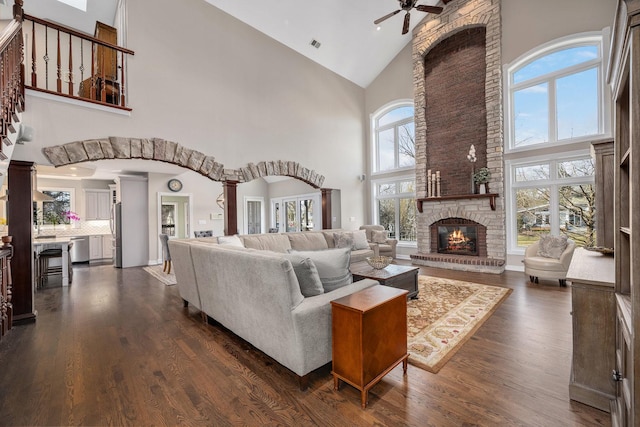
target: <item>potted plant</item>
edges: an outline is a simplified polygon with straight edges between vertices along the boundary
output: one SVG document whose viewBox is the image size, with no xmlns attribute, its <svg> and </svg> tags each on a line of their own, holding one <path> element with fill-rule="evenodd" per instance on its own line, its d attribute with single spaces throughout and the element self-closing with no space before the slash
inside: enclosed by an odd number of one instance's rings
<svg viewBox="0 0 640 427">
<path fill-rule="evenodd" d="M 479 194 L 484 194 L 488 192 L 486 186 L 489 181 L 491 177 L 491 173 L 487 166 L 479 169 L 475 174 L 474 172 L 473 178 L 474 182 L 479 186 Z"/>
</svg>

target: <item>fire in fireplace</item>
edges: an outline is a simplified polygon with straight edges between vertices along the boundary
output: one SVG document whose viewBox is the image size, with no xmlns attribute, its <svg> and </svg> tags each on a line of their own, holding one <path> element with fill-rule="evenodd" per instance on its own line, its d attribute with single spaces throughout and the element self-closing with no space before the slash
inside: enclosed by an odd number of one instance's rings
<svg viewBox="0 0 640 427">
<path fill-rule="evenodd" d="M 437 229 L 438 241 L 438 245 L 437 249 L 438 253 L 479 256 L 478 245 L 477 226 L 473 225 L 447 226 L 438 225 Z"/>
</svg>

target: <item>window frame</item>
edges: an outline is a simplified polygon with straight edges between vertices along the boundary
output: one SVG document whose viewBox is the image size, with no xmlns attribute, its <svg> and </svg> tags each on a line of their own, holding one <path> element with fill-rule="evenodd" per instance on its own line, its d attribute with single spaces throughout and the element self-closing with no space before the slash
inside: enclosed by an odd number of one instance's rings
<svg viewBox="0 0 640 427">
<path fill-rule="evenodd" d="M 550 233 L 558 235 L 560 230 L 558 189 L 562 186 L 571 185 L 588 184 L 595 185 L 595 175 L 566 178 L 559 177 L 557 171 L 557 163 L 591 158 L 590 150 L 585 149 L 563 153 L 559 156 L 538 156 L 505 161 L 506 181 L 508 190 L 506 194 L 507 234 L 507 253 L 517 255 L 524 255 L 526 248 L 518 246 L 517 214 L 516 198 L 515 194 L 519 189 L 536 188 L 548 188 L 550 197 L 549 207 L 550 217 Z M 549 179 L 516 182 L 515 171 L 519 167 L 541 165 L 539 164 L 549 164 Z"/>
<path fill-rule="evenodd" d="M 72 212 L 76 212 L 76 202 L 75 187 L 40 187 L 38 191 L 45 192 L 67 192 L 70 194 L 69 201 L 69 210 Z M 69 221 L 69 223 L 63 223 L 56 225 L 49 223 L 44 223 L 40 224 L 40 230 L 45 230 L 54 229 L 57 227 L 63 227 L 68 226 L 72 228 L 77 228 L 79 221 Z M 42 209 L 43 203 L 45 202 L 39 201 L 34 201 L 37 209 Z M 34 218 L 34 222 L 37 222 L 37 218 Z"/>
<path fill-rule="evenodd" d="M 417 235 L 415 241 L 405 240 L 401 240 L 399 237 L 400 224 L 399 207 L 400 199 L 404 199 L 411 198 L 415 204 L 416 195 L 415 191 L 411 193 L 401 193 L 397 191 L 399 188 L 399 182 L 412 181 L 415 189 L 416 183 L 416 179 L 415 175 L 398 175 L 391 177 L 389 177 L 371 180 L 372 207 L 371 205 L 372 219 L 372 224 L 379 225 L 379 221 L 378 200 L 394 200 L 395 217 L 396 237 L 398 241 L 398 246 L 407 247 L 417 247 Z M 393 182 L 397 185 L 395 194 L 380 196 L 378 194 L 378 186 L 382 184 L 388 184 Z"/>
<path fill-rule="evenodd" d="M 415 161 L 413 166 L 399 167 L 399 138 L 397 130 L 399 126 L 409 123 L 414 123 L 414 142 L 415 140 L 415 109 L 414 100 L 410 99 L 403 99 L 391 102 L 380 108 L 370 115 L 371 137 L 371 166 L 372 176 L 383 175 L 391 173 L 406 171 L 415 170 Z M 380 163 L 379 152 L 379 131 L 394 129 L 394 168 L 381 171 L 379 168 Z M 412 107 L 414 110 L 414 115 L 405 119 L 400 120 L 378 127 L 378 120 L 391 111 L 399 108 Z"/>
<path fill-rule="evenodd" d="M 606 48 L 609 37 L 609 28 L 599 31 L 580 33 L 556 39 L 537 47 L 524 54 L 511 63 L 504 66 L 504 100 L 505 154 L 514 153 L 536 149 L 554 147 L 572 144 L 579 142 L 590 142 L 611 136 L 611 126 L 610 122 L 611 100 L 605 94 L 605 65 L 608 59 L 608 52 Z M 592 69 L 597 68 L 598 78 L 597 96 L 598 120 L 598 133 L 590 135 L 562 139 L 558 140 L 557 135 L 558 124 L 557 115 L 556 83 L 559 79 Z M 548 116 L 547 120 L 548 128 L 548 142 L 515 147 L 515 128 L 514 95 L 517 91 L 544 83 L 548 83 Z M 514 83 L 514 75 L 522 68 L 537 60 L 554 53 L 571 48 L 584 46 L 597 46 L 599 54 L 598 58 L 573 65 L 520 82 Z"/>
</svg>

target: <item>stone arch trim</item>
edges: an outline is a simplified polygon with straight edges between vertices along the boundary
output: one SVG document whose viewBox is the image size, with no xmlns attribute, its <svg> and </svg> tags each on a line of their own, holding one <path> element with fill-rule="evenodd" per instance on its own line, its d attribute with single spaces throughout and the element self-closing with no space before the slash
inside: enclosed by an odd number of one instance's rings
<svg viewBox="0 0 640 427">
<path fill-rule="evenodd" d="M 471 211 L 466 209 L 462 206 L 453 206 L 447 209 L 434 212 L 423 217 L 423 221 L 427 227 L 438 221 L 449 218 L 462 218 L 471 220 L 488 228 L 492 226 L 493 216 L 484 212 L 476 210 Z"/>
<path fill-rule="evenodd" d="M 246 166 L 236 169 L 225 168 L 223 164 L 216 161 L 214 157 L 183 146 L 178 143 L 158 138 L 139 138 L 107 137 L 109 138 L 84 140 L 43 148 L 43 154 L 55 167 L 90 161 L 117 159 L 140 159 L 160 161 L 180 166 L 194 171 L 214 181 L 222 182 L 231 181 L 242 183 L 266 176 L 289 176 L 300 180 L 315 188 L 321 188 L 326 178 L 317 172 L 301 165 L 297 162 L 284 160 L 268 161 L 262 161 L 256 164 L 250 163 Z"/>
</svg>

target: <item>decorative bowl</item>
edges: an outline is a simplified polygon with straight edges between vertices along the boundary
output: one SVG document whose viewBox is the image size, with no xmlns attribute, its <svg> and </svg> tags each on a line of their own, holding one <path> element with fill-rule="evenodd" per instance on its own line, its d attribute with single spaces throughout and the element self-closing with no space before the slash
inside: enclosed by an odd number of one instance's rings
<svg viewBox="0 0 640 427">
<path fill-rule="evenodd" d="M 367 257 L 366 260 L 369 265 L 375 269 L 383 269 L 386 267 L 391 263 L 393 259 L 392 257 L 384 256 L 374 256 L 372 257 Z"/>
</svg>

